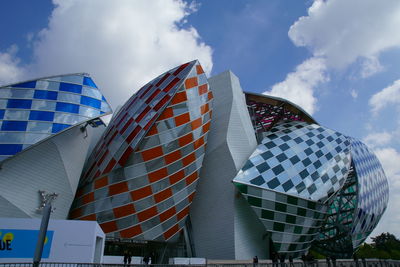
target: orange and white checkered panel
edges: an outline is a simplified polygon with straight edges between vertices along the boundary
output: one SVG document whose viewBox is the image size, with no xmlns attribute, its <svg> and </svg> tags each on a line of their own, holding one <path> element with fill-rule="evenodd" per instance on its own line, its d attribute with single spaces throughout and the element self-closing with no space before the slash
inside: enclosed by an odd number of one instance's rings
<svg viewBox="0 0 400 267">
<path fill-rule="evenodd" d="M 124 125 L 115 128 L 115 123 L 111 123 L 103 139 L 94 152 L 101 155 L 98 151 L 104 146 L 105 151 L 119 151 L 117 144 L 126 148 L 121 157 L 115 160 L 120 166 L 115 165 L 110 171 L 105 168 L 97 175 L 87 177 L 88 173 L 96 173 L 98 169 L 94 170 L 90 167 L 83 178 L 86 183 L 82 183 L 75 200 L 70 216 L 75 219 L 96 219 L 108 236 L 149 240 L 167 241 L 182 229 L 194 196 L 207 141 L 207 136 L 210 126 L 211 119 L 212 95 L 208 85 L 206 76 L 199 63 L 195 61 L 190 63 L 180 71 L 187 73 L 175 87 L 169 90 L 175 92 L 158 115 L 147 119 L 152 123 L 148 128 L 146 134 L 138 141 L 136 146 L 126 146 L 124 142 L 113 140 L 121 140 L 121 134 L 114 134 L 116 128 L 124 131 L 131 129 L 133 118 L 120 113 L 113 119 L 119 121 L 123 117 Z M 163 79 L 166 84 L 176 69 L 163 74 L 157 84 Z M 133 104 L 127 109 L 124 105 L 127 114 L 133 114 L 128 109 L 137 109 Z M 102 161 L 102 156 L 93 156 Z M 98 166 L 96 161 L 89 163 Z M 154 106 L 152 100 L 147 104 Z M 139 90 L 138 95 L 144 95 Z M 147 84 L 144 89 L 148 88 Z M 135 99 L 136 95 L 131 98 Z"/>
</svg>

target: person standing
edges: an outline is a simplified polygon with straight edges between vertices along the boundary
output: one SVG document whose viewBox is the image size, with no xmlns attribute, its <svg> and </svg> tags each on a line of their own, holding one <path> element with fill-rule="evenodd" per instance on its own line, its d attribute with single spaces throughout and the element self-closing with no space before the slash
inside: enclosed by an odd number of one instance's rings
<svg viewBox="0 0 400 267">
<path fill-rule="evenodd" d="M 366 261 L 365 257 L 362 257 L 361 259 L 363 267 L 367 267 Z"/>
<path fill-rule="evenodd" d="M 330 257 L 328 256 L 326 256 L 326 259 L 327 267 L 331 267 Z"/>
<path fill-rule="evenodd" d="M 353 259 L 355 263 L 355 266 L 358 267 L 359 267 L 358 257 L 357 256 L 355 252 L 353 255 Z"/>
<path fill-rule="evenodd" d="M 123 257 L 125 257 L 123 259 L 124 265 L 127 265 L 128 261 L 128 255 L 129 253 L 127 249 L 125 249 L 123 253 Z"/>
<path fill-rule="evenodd" d="M 301 259 L 303 262 L 303 266 L 306 267 L 307 265 L 307 259 L 305 254 L 304 253 L 301 257 Z"/>
<path fill-rule="evenodd" d="M 253 259 L 253 267 L 257 267 L 258 263 L 258 256 L 256 255 Z"/>
<path fill-rule="evenodd" d="M 333 255 L 331 257 L 333 267 L 336 267 L 336 257 L 337 256 Z"/>
<path fill-rule="evenodd" d="M 128 265 L 130 265 L 131 264 L 132 256 L 130 251 L 128 251 L 127 258 Z"/>
<path fill-rule="evenodd" d="M 278 267 L 278 255 L 275 251 L 274 253 L 273 251 L 272 256 L 273 267 Z"/>
<path fill-rule="evenodd" d="M 291 254 L 289 257 L 289 267 L 294 267 L 293 258 L 293 257 Z"/>
<path fill-rule="evenodd" d="M 280 266 L 282 267 L 286 267 L 285 264 L 285 255 L 283 254 L 281 254 L 279 258 L 280 260 Z"/>
<path fill-rule="evenodd" d="M 144 265 L 148 265 L 150 259 L 149 256 L 145 256 L 143 259 L 143 262 L 146 264 Z"/>
</svg>

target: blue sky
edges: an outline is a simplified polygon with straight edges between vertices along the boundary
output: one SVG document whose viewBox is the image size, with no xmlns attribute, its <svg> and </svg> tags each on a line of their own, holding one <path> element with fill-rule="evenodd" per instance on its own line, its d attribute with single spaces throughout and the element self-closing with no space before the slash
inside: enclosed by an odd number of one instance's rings
<svg viewBox="0 0 400 267">
<path fill-rule="evenodd" d="M 87 72 L 91 74 L 114 108 L 121 104 L 143 84 L 168 69 L 184 62 L 198 58 L 210 76 L 229 69 L 238 76 L 245 91 L 271 94 L 289 99 L 310 112 L 319 123 L 364 141 L 375 151 L 383 165 L 391 186 L 391 192 L 388 210 L 373 235 L 388 231 L 400 236 L 400 230 L 397 226 L 400 219 L 399 207 L 400 195 L 400 99 L 400 36 L 397 29 L 400 24 L 400 2 L 396 0 L 381 1 L 363 0 L 294 1 L 290 0 L 222 0 L 184 1 L 162 0 L 158 1 L 136 0 L 107 1 L 103 0 L 57 0 L 51 1 L 7 0 L 0 3 L 0 84 L 42 76 L 78 72 Z"/>
</svg>

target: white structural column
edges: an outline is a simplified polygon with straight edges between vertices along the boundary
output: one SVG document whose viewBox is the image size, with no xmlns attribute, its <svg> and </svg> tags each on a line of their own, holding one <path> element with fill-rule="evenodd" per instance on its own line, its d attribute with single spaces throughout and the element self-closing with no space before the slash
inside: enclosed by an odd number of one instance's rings
<svg viewBox="0 0 400 267">
<path fill-rule="evenodd" d="M 247 108 L 244 95 L 237 77 L 232 72 L 228 71 L 208 79 L 214 95 L 213 114 L 206 152 L 195 198 L 191 207 L 190 215 L 192 226 L 192 240 L 196 257 L 203 257 L 211 259 L 250 259 L 256 255 L 262 258 L 267 252 L 267 245 L 268 241 L 263 239 L 265 231 L 263 226 L 244 199 L 236 190 L 232 182 L 238 171 L 253 152 L 257 145 L 253 128 Z"/>
<path fill-rule="evenodd" d="M 27 218 L 41 218 L 41 213 L 36 212 L 41 203 L 41 198 L 38 191 L 42 190 L 48 193 L 57 193 L 58 197 L 52 206 L 56 208 L 50 217 L 53 219 L 67 219 L 69 210 L 75 195 L 77 187 L 86 157 L 93 141 L 97 141 L 99 137 L 100 132 L 104 131 L 105 127 L 101 126 L 94 128 L 87 126 L 85 131 L 81 131 L 81 127 L 86 123 L 82 123 L 48 138 L 36 144 L 6 160 L 1 163 L 0 174 L 0 217 Z"/>
</svg>

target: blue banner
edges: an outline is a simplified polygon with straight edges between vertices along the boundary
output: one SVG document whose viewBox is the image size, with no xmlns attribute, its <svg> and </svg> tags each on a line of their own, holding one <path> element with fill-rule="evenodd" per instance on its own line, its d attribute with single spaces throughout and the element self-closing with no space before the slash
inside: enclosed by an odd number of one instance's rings
<svg viewBox="0 0 400 267">
<path fill-rule="evenodd" d="M 0 229 L 0 258 L 33 258 L 39 234 L 39 230 L 31 230 L 9 229 Z M 45 242 L 43 249 L 42 258 L 48 258 L 50 254 L 51 245 L 54 231 L 47 231 Z"/>
</svg>

